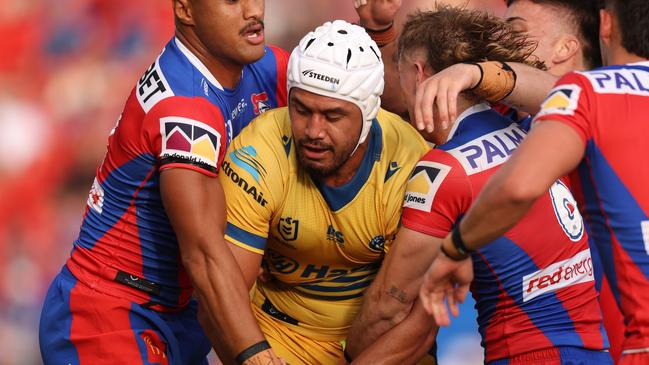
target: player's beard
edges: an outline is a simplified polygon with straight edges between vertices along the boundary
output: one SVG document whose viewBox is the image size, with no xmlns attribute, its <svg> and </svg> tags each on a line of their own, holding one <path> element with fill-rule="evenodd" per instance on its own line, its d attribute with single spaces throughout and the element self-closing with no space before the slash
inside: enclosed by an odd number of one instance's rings
<svg viewBox="0 0 649 365">
<path fill-rule="evenodd" d="M 320 179 L 326 178 L 336 174 L 340 168 L 342 166 L 349 160 L 355 147 L 355 143 L 348 146 L 342 146 L 336 149 L 334 146 L 322 143 L 318 140 L 311 140 L 307 138 L 303 138 L 297 142 L 296 153 L 299 165 L 302 168 L 313 177 Z M 333 154 L 332 158 L 328 159 L 329 162 L 323 164 L 322 161 L 316 161 L 308 158 L 302 154 L 302 146 L 306 144 L 320 148 L 324 148 L 328 150 Z"/>
</svg>

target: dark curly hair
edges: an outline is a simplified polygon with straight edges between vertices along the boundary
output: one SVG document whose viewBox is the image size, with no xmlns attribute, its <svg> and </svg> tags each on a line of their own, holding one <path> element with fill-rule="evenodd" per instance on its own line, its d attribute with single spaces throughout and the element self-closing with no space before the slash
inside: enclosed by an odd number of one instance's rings
<svg viewBox="0 0 649 365">
<path fill-rule="evenodd" d="M 436 73 L 454 64 L 464 62 L 498 61 L 505 62 L 518 62 L 525 63 L 538 68 L 545 69 L 545 65 L 532 54 L 536 47 L 536 43 L 528 39 L 525 34 L 514 31 L 511 26 L 499 18 L 480 11 L 442 5 L 436 7 L 435 11 L 417 11 L 408 17 L 398 41 L 397 52 L 397 59 L 401 58 L 406 53 L 420 49 L 426 52 L 428 64 Z"/>
</svg>

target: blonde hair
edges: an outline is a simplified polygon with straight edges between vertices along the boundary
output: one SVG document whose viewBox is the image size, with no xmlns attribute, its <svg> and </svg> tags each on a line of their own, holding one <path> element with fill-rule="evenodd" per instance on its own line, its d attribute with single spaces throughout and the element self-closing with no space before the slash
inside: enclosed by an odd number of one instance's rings
<svg viewBox="0 0 649 365">
<path fill-rule="evenodd" d="M 404 54 L 417 50 L 424 50 L 428 64 L 436 73 L 456 63 L 469 62 L 495 61 L 508 62 L 520 62 L 542 69 L 546 69 L 545 64 L 532 54 L 537 44 L 522 33 L 514 31 L 510 25 L 499 18 L 480 11 L 442 5 L 436 7 L 435 11 L 418 11 L 408 17 L 398 41 L 397 52 L 397 57 L 401 58 Z"/>
</svg>

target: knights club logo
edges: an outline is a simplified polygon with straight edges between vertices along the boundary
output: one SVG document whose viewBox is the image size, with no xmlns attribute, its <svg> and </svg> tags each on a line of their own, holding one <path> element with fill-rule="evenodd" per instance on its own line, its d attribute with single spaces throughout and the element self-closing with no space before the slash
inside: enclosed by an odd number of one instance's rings
<svg viewBox="0 0 649 365">
<path fill-rule="evenodd" d="M 577 207 L 577 203 L 566 185 L 559 180 L 556 180 L 549 190 L 552 201 L 555 214 L 558 221 L 565 233 L 572 241 L 577 242 L 582 238 L 584 231 L 584 225 L 582 217 Z"/>
<path fill-rule="evenodd" d="M 252 104 L 254 107 L 254 111 L 255 115 L 259 115 L 259 114 L 263 113 L 271 108 L 268 100 L 268 96 L 266 92 L 261 92 L 263 93 L 253 93 L 251 96 L 251 100 Z"/>
</svg>

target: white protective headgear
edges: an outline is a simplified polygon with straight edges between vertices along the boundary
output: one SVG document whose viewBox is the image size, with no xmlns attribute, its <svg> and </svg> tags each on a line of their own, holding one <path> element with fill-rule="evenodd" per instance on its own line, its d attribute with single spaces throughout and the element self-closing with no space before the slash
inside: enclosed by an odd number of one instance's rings
<svg viewBox="0 0 649 365">
<path fill-rule="evenodd" d="M 288 94 L 294 86 L 317 94 L 351 102 L 358 106 L 362 113 L 363 123 L 359 139 L 355 149 L 364 141 L 369 133 L 372 122 L 378 112 L 380 105 L 380 99 L 384 86 L 384 67 L 378 46 L 369 36 L 363 28 L 341 20 L 336 20 L 332 22 L 327 22 L 302 38 L 298 46 L 292 51 L 288 64 L 287 84 Z"/>
</svg>

